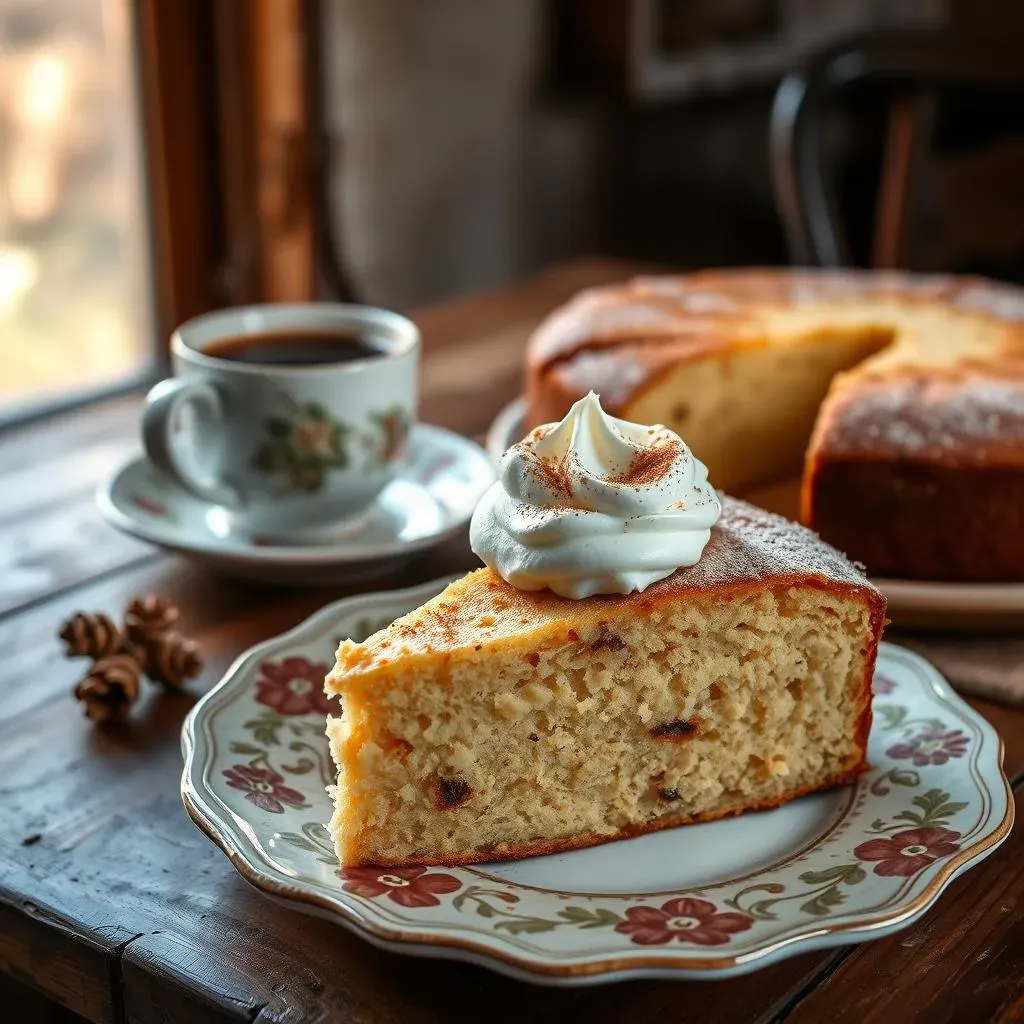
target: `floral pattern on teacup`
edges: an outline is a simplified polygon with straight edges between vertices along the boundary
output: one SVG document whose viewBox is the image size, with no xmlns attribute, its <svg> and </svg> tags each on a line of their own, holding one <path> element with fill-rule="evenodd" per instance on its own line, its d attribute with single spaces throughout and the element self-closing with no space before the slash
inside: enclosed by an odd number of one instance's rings
<svg viewBox="0 0 1024 1024">
<path fill-rule="evenodd" d="M 324 406 L 316 402 L 298 403 L 288 417 L 270 417 L 264 421 L 266 439 L 255 452 L 252 462 L 257 471 L 269 475 L 283 475 L 288 489 L 292 491 L 316 492 L 323 488 L 329 469 L 345 469 L 350 461 L 346 443 L 351 427 L 339 419 L 334 418 Z"/>
<path fill-rule="evenodd" d="M 314 493 L 323 489 L 329 470 L 348 468 L 352 457 L 350 447 L 353 442 L 361 444 L 366 454 L 368 468 L 377 468 L 393 462 L 405 452 L 412 425 L 408 410 L 397 404 L 369 413 L 370 431 L 362 432 L 332 414 L 320 402 L 297 403 L 288 415 L 271 417 L 264 421 L 265 438 L 252 457 L 252 465 L 262 474 L 282 476 L 287 491 Z"/>
<path fill-rule="evenodd" d="M 407 411 L 403 406 L 396 404 L 381 411 L 371 413 L 370 418 L 375 428 L 374 432 L 364 436 L 364 443 L 370 458 L 383 465 L 392 462 L 404 453 L 411 430 L 411 419 Z"/>
</svg>

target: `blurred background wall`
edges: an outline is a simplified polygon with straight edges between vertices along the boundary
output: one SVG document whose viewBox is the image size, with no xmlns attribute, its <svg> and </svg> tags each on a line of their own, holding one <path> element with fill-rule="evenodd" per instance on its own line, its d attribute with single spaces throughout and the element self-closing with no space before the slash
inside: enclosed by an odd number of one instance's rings
<svg viewBox="0 0 1024 1024">
<path fill-rule="evenodd" d="M 596 250 L 686 266 L 786 262 L 789 256 L 777 211 L 769 165 L 768 126 L 774 92 L 784 73 L 867 37 L 930 31 L 1023 38 L 1024 5 L 1008 0 L 571 0 L 535 0 L 482 4 L 471 1 L 324 0 L 324 100 L 333 164 L 330 220 L 355 292 L 371 301 L 403 307 L 505 280 L 559 257 Z M 916 166 L 906 262 L 920 269 L 980 269 L 1012 276 L 1021 264 L 1021 190 L 1024 162 L 1012 111 L 992 110 L 994 143 L 979 155 L 953 151 Z M 879 168 L 886 131 L 886 102 L 867 91 L 827 118 L 827 143 L 856 262 L 869 262 Z M 967 103 L 942 129 L 954 135 L 992 106 L 983 99 L 979 110 Z"/>
<path fill-rule="evenodd" d="M 410 306 L 458 290 L 476 289 L 515 275 L 522 268 L 522 216 L 530 204 L 524 171 L 531 161 L 529 130 L 533 120 L 542 28 L 540 0 L 482 4 L 476 0 L 373 0 L 328 0 L 323 9 L 325 112 L 337 172 L 330 181 L 331 206 L 356 291 L 388 306 Z"/>
<path fill-rule="evenodd" d="M 172 326 L 206 309 L 249 302 L 343 297 L 406 309 L 515 279 L 556 260 L 592 252 L 684 267 L 805 262 L 984 273 L 1024 281 L 1024 0 L 0 0 L 0 420 L 50 400 L 80 400 L 93 388 L 123 387 L 161 372 Z"/>
</svg>

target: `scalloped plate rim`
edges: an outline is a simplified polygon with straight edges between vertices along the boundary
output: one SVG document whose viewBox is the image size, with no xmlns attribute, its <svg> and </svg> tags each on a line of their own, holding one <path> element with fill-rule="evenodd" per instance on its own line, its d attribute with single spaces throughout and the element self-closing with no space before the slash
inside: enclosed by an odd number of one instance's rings
<svg viewBox="0 0 1024 1024">
<path fill-rule="evenodd" d="M 246 666 L 272 651 L 317 633 L 324 623 L 379 604 L 418 603 L 438 593 L 455 575 L 411 587 L 356 595 L 329 604 L 288 631 L 254 645 L 237 657 L 222 677 L 191 709 L 182 728 L 183 765 L 181 796 L 191 819 L 228 857 L 233 866 L 248 883 L 278 903 L 338 922 L 378 947 L 394 952 L 473 962 L 521 980 L 550 985 L 580 985 L 641 978 L 708 979 L 745 974 L 798 953 L 853 943 L 902 930 L 926 913 L 952 881 L 993 852 L 1008 836 L 1014 820 L 1013 793 L 1003 769 L 1003 742 L 990 723 L 965 703 L 924 658 L 900 646 L 883 641 L 882 650 L 904 657 L 924 670 L 935 698 L 967 713 L 988 741 L 998 744 L 998 770 L 1007 807 L 1000 822 L 944 864 L 923 891 L 906 903 L 874 916 L 851 914 L 849 921 L 838 919 L 802 930 L 735 956 L 695 958 L 679 953 L 665 955 L 627 947 L 556 963 L 522 955 L 504 945 L 500 936 L 466 929 L 465 935 L 452 934 L 425 921 L 419 929 L 393 927 L 371 918 L 341 896 L 341 889 L 322 892 L 319 883 L 291 880 L 283 870 L 267 861 L 244 818 L 231 826 L 230 817 L 240 817 L 225 808 L 227 818 L 206 795 L 203 773 L 210 765 L 200 760 L 197 734 L 209 734 L 209 713 L 225 700 Z"/>
</svg>

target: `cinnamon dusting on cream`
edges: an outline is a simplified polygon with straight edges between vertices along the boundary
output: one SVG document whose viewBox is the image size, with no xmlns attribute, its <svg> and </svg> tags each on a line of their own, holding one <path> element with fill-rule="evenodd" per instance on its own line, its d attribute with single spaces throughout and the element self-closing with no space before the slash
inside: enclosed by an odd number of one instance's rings
<svg viewBox="0 0 1024 1024">
<path fill-rule="evenodd" d="M 670 437 L 653 445 L 638 449 L 624 473 L 609 477 L 609 482 L 636 487 L 652 485 L 663 479 L 669 474 L 684 451 L 683 442 L 677 438 Z"/>
<path fill-rule="evenodd" d="M 523 446 L 528 456 L 528 467 L 527 472 L 534 476 L 538 483 L 560 498 L 571 499 L 574 491 L 574 472 L 570 465 L 571 453 L 567 453 L 563 458 L 557 461 L 545 459 L 528 446 Z"/>
</svg>

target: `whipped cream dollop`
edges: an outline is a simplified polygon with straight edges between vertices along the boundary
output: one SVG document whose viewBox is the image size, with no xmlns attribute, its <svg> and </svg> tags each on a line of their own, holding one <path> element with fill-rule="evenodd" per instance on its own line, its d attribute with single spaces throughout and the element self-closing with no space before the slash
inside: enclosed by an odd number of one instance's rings
<svg viewBox="0 0 1024 1024">
<path fill-rule="evenodd" d="M 676 433 L 661 425 L 645 426 L 609 417 L 592 392 L 574 404 L 562 422 L 539 427 L 504 454 L 499 465 L 499 479 L 483 496 L 473 515 L 469 539 L 474 552 L 509 583 L 522 591 L 549 588 L 564 597 L 581 599 L 596 594 L 638 592 L 682 567 L 697 564 L 722 508 L 705 468 Z"/>
</svg>

